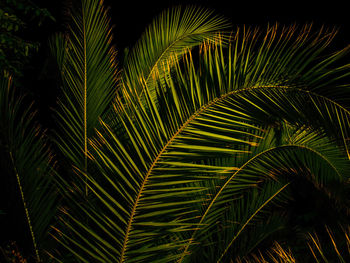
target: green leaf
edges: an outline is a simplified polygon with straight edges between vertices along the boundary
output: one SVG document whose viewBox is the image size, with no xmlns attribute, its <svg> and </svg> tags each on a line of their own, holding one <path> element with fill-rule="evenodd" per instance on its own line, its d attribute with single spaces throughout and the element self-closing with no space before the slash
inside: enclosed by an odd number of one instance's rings
<svg viewBox="0 0 350 263">
<path fill-rule="evenodd" d="M 35 120 L 33 107 L 26 102 L 23 97 L 19 97 L 18 93 L 13 86 L 11 78 L 7 73 L 3 73 L 0 78 L 0 118 L 1 116 L 0 131 L 1 153 L 4 158 L 1 162 L 2 177 L 5 182 L 15 181 L 16 196 L 22 205 L 19 209 L 23 209 L 22 213 L 24 216 L 23 223 L 26 227 L 26 235 L 30 236 L 31 244 L 25 244 L 32 250 L 32 254 L 38 262 L 45 257 L 44 249 L 51 250 L 51 248 L 46 246 L 48 239 L 48 232 L 55 216 L 57 199 L 55 186 L 53 185 L 54 173 L 54 164 L 52 160 L 52 154 L 48 147 L 47 139 L 41 127 L 38 126 Z M 11 211 L 13 207 L 9 207 L 5 210 Z M 13 177 L 13 181 L 5 177 Z"/>
<path fill-rule="evenodd" d="M 150 96 L 154 98 L 156 97 L 155 83 L 157 79 L 161 79 L 165 77 L 165 72 L 179 59 L 192 48 L 200 45 L 205 41 L 215 41 L 219 31 L 227 29 L 229 25 L 226 19 L 217 15 L 214 15 L 214 11 L 198 7 L 184 7 L 178 6 L 164 11 L 157 17 L 153 21 L 146 29 L 141 38 L 131 50 L 126 59 L 123 66 L 124 70 L 122 78 L 126 85 L 132 86 L 138 96 L 144 97 L 144 86 L 141 80 L 144 79 L 146 84 L 149 88 Z"/>
<path fill-rule="evenodd" d="M 58 35 L 52 42 L 51 46 L 57 58 L 63 81 L 62 92 L 62 96 L 59 101 L 59 108 L 57 111 L 60 129 L 57 134 L 58 138 L 57 143 L 62 151 L 68 158 L 71 164 L 86 173 L 88 172 L 88 139 L 94 135 L 94 131 L 99 125 L 98 121 L 103 115 L 109 107 L 116 89 L 117 74 L 115 58 L 116 53 L 111 43 L 111 29 L 107 12 L 100 1 L 96 0 L 93 1 L 83 0 L 78 2 L 74 3 L 71 13 L 71 17 L 72 23 L 69 28 L 68 38 L 66 38 L 62 35 Z M 85 190 L 87 195 L 87 187 Z"/>
</svg>

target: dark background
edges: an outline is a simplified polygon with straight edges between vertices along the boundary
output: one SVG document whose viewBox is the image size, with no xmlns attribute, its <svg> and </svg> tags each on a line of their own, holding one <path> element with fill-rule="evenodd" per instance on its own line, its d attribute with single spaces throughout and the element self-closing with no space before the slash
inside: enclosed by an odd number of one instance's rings
<svg viewBox="0 0 350 263">
<path fill-rule="evenodd" d="M 245 0 L 241 1 L 227 0 L 207 0 L 173 1 L 147 1 L 137 2 L 131 0 L 127 1 L 105 0 L 105 4 L 111 7 L 110 13 L 112 17 L 112 21 L 115 26 L 114 30 L 116 43 L 121 48 L 128 46 L 133 45 L 145 28 L 159 12 L 166 8 L 180 4 L 185 5 L 189 4 L 203 6 L 214 10 L 218 13 L 228 18 L 232 24 L 233 28 L 237 25 L 256 25 L 264 27 L 269 23 L 273 23 L 277 22 L 286 25 L 294 23 L 300 24 L 313 23 L 318 27 L 322 25 L 339 28 L 339 33 L 340 39 L 336 39 L 339 45 L 344 44 L 350 44 L 350 34 L 349 22 L 350 12 L 346 1 L 341 2 L 329 1 L 321 1 L 313 2 L 308 0 L 300 1 L 253 1 Z"/>
<path fill-rule="evenodd" d="M 109 0 L 104 2 L 111 7 L 112 22 L 115 24 L 115 39 L 117 44 L 121 47 L 133 45 L 142 32 L 146 25 L 150 23 L 153 17 L 166 8 L 180 4 L 184 5 L 189 4 L 193 4 L 207 7 L 228 18 L 232 24 L 233 28 L 237 25 L 256 25 L 264 27 L 269 23 L 279 23 L 288 25 L 294 23 L 300 24 L 313 23 L 318 27 L 322 25 L 339 28 L 339 37 L 336 39 L 339 46 L 350 43 L 350 31 L 349 22 L 350 12 L 346 1 L 338 3 L 334 1 L 323 1 L 313 2 L 308 0 L 300 1 L 257 1 L 255 2 L 247 0 L 240 1 L 228 0 L 209 0 L 175 1 L 160 1 L 160 4 L 155 1 L 150 1 L 136 2 L 131 0 L 121 4 L 121 1 Z"/>
<path fill-rule="evenodd" d="M 341 45 L 350 44 L 350 31 L 349 22 L 350 12 L 346 1 L 339 2 L 333 1 L 320 1 L 314 2 L 306 0 L 302 1 L 259 1 L 255 2 L 247 0 L 240 1 L 228 0 L 192 0 L 188 1 L 180 0 L 149 1 L 117 0 L 104 0 L 105 5 L 110 7 L 109 13 L 111 17 L 114 28 L 114 35 L 115 43 L 121 52 L 127 46 L 132 46 L 140 36 L 146 26 L 151 22 L 153 18 L 163 10 L 170 7 L 178 5 L 198 5 L 212 9 L 228 18 L 232 24 L 233 28 L 237 25 L 254 25 L 265 26 L 269 23 L 277 23 L 288 25 L 294 23 L 301 24 L 312 23 L 316 26 L 322 25 L 339 28 L 339 34 L 337 39 L 337 44 Z M 61 29 L 62 18 L 64 15 L 64 1 L 53 0 L 49 1 L 43 0 L 34 0 L 34 2 L 43 8 L 47 8 L 57 20 L 56 24 L 50 21 L 40 30 L 40 35 L 42 40 L 51 33 Z"/>
</svg>

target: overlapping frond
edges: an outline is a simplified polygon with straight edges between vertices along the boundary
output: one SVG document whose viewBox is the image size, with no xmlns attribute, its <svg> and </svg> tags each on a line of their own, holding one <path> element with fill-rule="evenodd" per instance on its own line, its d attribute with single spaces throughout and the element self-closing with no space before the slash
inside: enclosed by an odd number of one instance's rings
<svg viewBox="0 0 350 263">
<path fill-rule="evenodd" d="M 62 95 L 59 101 L 60 108 L 57 112 L 61 131 L 59 134 L 60 139 L 58 144 L 66 156 L 71 160 L 72 164 L 82 170 L 87 170 L 88 139 L 94 134 L 94 129 L 99 126 L 98 119 L 103 115 L 113 99 L 117 80 L 117 74 L 115 58 L 115 51 L 111 44 L 111 30 L 109 18 L 102 2 L 97 0 L 91 1 L 83 0 L 74 3 L 71 12 L 70 18 L 71 22 L 67 36 L 67 44 L 62 36 L 58 35 L 51 46 L 55 49 L 53 52 L 57 55 L 58 63 L 65 63 L 59 66 L 63 78 Z"/>
<path fill-rule="evenodd" d="M 256 145 L 255 140 L 260 137 L 254 133 L 260 129 L 239 121 L 238 115 L 221 122 L 222 128 L 217 131 L 202 131 L 199 119 L 203 114 L 209 114 L 211 110 L 216 110 L 216 103 L 209 104 L 191 115 L 186 111 L 181 109 L 185 104 L 178 105 L 178 111 L 173 110 L 172 105 L 167 112 L 159 112 L 158 108 L 147 92 L 148 105 L 144 107 L 139 100 L 134 101 L 131 97 L 126 106 L 116 105 L 117 118 L 123 123 L 125 138 L 118 139 L 115 132 L 104 123 L 104 131 L 99 134 L 99 139 L 92 142 L 94 150 L 94 159 L 102 173 L 99 178 L 87 177 L 90 191 L 97 197 L 101 206 L 108 208 L 110 217 L 102 221 L 100 216 L 90 211 L 85 211 L 98 226 L 99 231 L 89 232 L 82 229 L 84 236 L 81 240 L 90 240 L 93 235 L 101 234 L 98 239 L 111 242 L 108 247 L 116 249 L 117 255 L 110 251 L 110 255 L 117 257 L 118 261 L 138 262 L 158 260 L 164 262 L 175 260 L 176 256 L 173 252 L 182 244 L 182 240 L 169 242 L 168 238 L 172 232 L 189 231 L 195 227 L 192 216 L 187 219 L 185 215 L 194 214 L 191 204 L 205 201 L 199 193 L 207 189 L 197 183 L 203 180 L 217 177 L 235 169 L 234 167 L 217 166 L 205 161 L 213 157 L 218 153 L 230 157 L 246 152 L 241 145 Z M 115 240 L 105 239 L 104 235 L 111 235 L 107 232 L 101 233 L 105 229 L 113 230 Z M 196 139 L 192 145 L 186 141 L 192 136 Z M 112 221 L 116 223 L 112 229 L 107 223 Z M 174 126 L 166 126 L 170 121 L 174 121 Z M 158 241 L 154 244 L 148 243 L 156 238 Z M 96 244 L 92 243 L 91 248 L 96 251 Z M 245 130 L 250 129 L 256 131 L 250 133 Z M 175 94 L 171 94 L 173 98 L 179 98 Z M 148 254 L 143 253 L 147 247 Z M 221 111 L 226 105 L 221 105 Z M 111 262 L 116 259 L 110 258 Z M 79 249 L 80 253 L 85 253 Z"/>
<path fill-rule="evenodd" d="M 259 31 L 238 31 L 225 51 L 223 46 L 207 44 L 202 46 L 198 69 L 188 52 L 181 65 L 177 56 L 163 61 L 164 79 L 150 84 L 142 70 L 136 67 L 128 69 L 136 74 L 138 83 L 132 81 L 133 77 L 123 82 L 124 86 L 114 105 L 114 116 L 118 129 L 102 120 L 96 139 L 91 139 L 91 158 L 97 166 L 97 176 L 86 173 L 81 169 L 80 177 L 89 189 L 93 202 L 87 203 L 75 202 L 77 211 L 67 211 L 63 221 L 69 231 L 58 232 L 62 237 L 62 244 L 81 262 L 99 261 L 110 262 L 170 262 L 186 260 L 199 261 L 207 258 L 194 247 L 208 240 L 211 244 L 219 244 L 215 253 L 209 256 L 217 261 L 232 257 L 232 247 L 239 238 L 252 224 L 270 215 L 270 208 L 284 199 L 284 192 L 297 176 L 303 176 L 317 188 L 325 189 L 326 194 L 332 195 L 332 189 L 327 186 L 348 180 L 347 138 L 349 129 L 348 110 L 342 97 L 349 95 L 347 87 L 338 83 L 347 75 L 345 66 L 332 65 L 340 58 L 347 53 L 347 49 L 328 57 L 319 57 L 333 38 L 333 33 L 310 35 L 310 27 L 306 27 L 297 34 L 297 28 L 283 28 L 280 33 L 276 27 L 269 27 L 266 35 L 259 36 Z M 238 223 L 230 225 L 230 219 Z M 335 94 L 327 89 L 335 89 Z M 143 94 L 141 99 L 139 86 Z"/>
<path fill-rule="evenodd" d="M 349 177 L 349 164 L 346 157 L 339 148 L 331 141 L 324 137 L 309 131 L 304 136 L 309 139 L 302 142 L 293 139 L 300 136 L 298 131 L 295 135 L 290 129 L 290 135 L 286 136 L 280 145 L 276 145 L 276 134 L 270 134 L 248 155 L 244 156 L 241 161 L 242 165 L 237 169 L 217 191 L 212 193 L 212 197 L 199 220 L 199 224 L 205 226 L 192 234 L 190 241 L 183 252 L 184 257 L 188 251 L 188 246 L 192 243 L 209 244 L 206 246 L 213 246 L 217 249 L 210 254 L 211 260 L 220 262 L 230 250 L 235 251 L 233 244 L 249 226 L 263 212 L 265 207 L 271 202 L 275 205 L 278 195 L 286 186 L 294 181 L 293 177 L 302 176 L 314 184 L 316 188 L 335 198 L 336 194 L 331 188 L 336 184 L 340 185 L 346 183 Z M 252 204 L 258 201 L 261 196 L 263 203 L 255 208 Z M 195 262 L 196 252 L 192 257 L 187 258 L 188 262 Z M 256 195 L 249 200 L 250 195 L 257 191 Z M 271 190 L 270 187 L 277 188 L 277 190 Z M 194 244 L 194 250 L 199 249 Z M 241 246 L 237 244 L 238 251 Z M 262 198 L 268 194 L 268 198 Z M 217 213 L 221 210 L 225 213 Z M 211 248 L 200 248 L 205 250 Z M 215 228 L 220 229 L 215 232 Z M 226 207 L 230 204 L 230 208 Z"/>
<path fill-rule="evenodd" d="M 217 41 L 219 31 L 227 29 L 229 24 L 225 18 L 214 14 L 214 11 L 203 8 L 192 6 L 184 7 L 178 6 L 164 11 L 149 25 L 140 39 L 132 49 L 126 58 L 123 67 L 123 81 L 134 88 L 136 94 L 140 96 L 144 96 L 144 87 L 142 80 L 146 82 L 152 98 L 156 98 L 156 81 L 165 77 L 166 73 L 165 65 L 168 65 L 170 59 L 176 61 L 191 49 L 203 43 L 203 41 Z"/>
<path fill-rule="evenodd" d="M 32 250 L 32 255 L 39 263 L 45 256 L 44 250 L 48 237 L 48 232 L 53 218 L 55 214 L 57 197 L 53 185 L 53 174 L 54 164 L 42 129 L 35 123 L 33 107 L 24 100 L 22 96 L 20 99 L 12 84 L 11 77 L 6 74 L 0 76 L 0 128 L 1 172 L 2 182 L 16 182 L 15 193 L 5 197 L 14 202 L 12 198 L 16 198 L 21 205 L 22 212 L 17 214 L 24 214 L 23 223 L 25 231 L 24 236 L 30 236 L 31 245 L 27 244 Z M 9 213 L 10 207 L 4 208 L 5 213 Z M 12 227 L 19 228 L 22 226 L 14 225 Z"/>
<path fill-rule="evenodd" d="M 305 121 L 315 126 L 321 123 L 326 126 L 330 136 L 336 136 L 348 152 L 347 144 L 349 121 L 348 104 L 349 90 L 347 84 L 343 85 L 348 73 L 349 64 L 342 65 L 337 62 L 348 54 L 349 47 L 328 56 L 323 54 L 336 33 L 322 29 L 317 33 L 311 33 L 311 26 L 306 26 L 298 31 L 297 27 L 281 28 L 277 25 L 268 28 L 266 35 L 261 34 L 261 31 L 248 30 L 238 31 L 233 35 L 232 40 L 228 47 L 212 44 L 203 44 L 199 58 L 201 62 L 198 71 L 189 62 L 181 77 L 181 83 L 189 88 L 200 85 L 206 87 L 197 99 L 200 100 L 208 97 L 207 89 L 217 89 L 216 94 L 224 94 L 233 90 L 239 91 L 234 103 L 234 109 L 242 113 L 253 116 L 255 122 L 272 124 L 277 121 L 288 118 L 292 118 L 301 124 Z M 315 113 L 320 118 L 315 118 Z"/>
<path fill-rule="evenodd" d="M 308 247 L 303 254 L 299 255 L 300 254 L 287 244 L 285 243 L 274 242 L 270 248 L 266 249 L 262 249 L 248 257 L 241 259 L 237 259 L 232 262 L 241 263 L 264 263 L 268 262 L 279 263 L 291 263 L 308 260 L 310 262 L 347 262 L 349 259 L 349 233 L 348 226 L 342 229 L 339 235 L 335 237 L 334 233 L 330 227 L 324 225 L 322 233 L 323 231 L 325 236 L 325 240 L 320 241 L 320 233 L 308 233 L 309 238 L 306 242 L 305 247 Z"/>
</svg>

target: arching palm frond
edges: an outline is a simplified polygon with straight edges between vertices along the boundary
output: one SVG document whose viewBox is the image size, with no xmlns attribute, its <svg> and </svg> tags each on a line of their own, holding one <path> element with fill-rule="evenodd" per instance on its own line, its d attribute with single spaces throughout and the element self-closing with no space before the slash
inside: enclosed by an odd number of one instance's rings
<svg viewBox="0 0 350 263">
<path fill-rule="evenodd" d="M 166 112 L 161 113 L 150 96 L 146 92 L 148 105 L 144 106 L 138 101 L 130 97 L 127 106 L 117 105 L 116 116 L 124 126 L 126 136 L 122 140 L 118 139 L 115 134 L 106 124 L 103 133 L 99 134 L 99 139 L 92 142 L 94 150 L 94 158 L 102 174 L 98 177 L 88 177 L 88 186 L 100 205 L 80 212 L 89 215 L 90 220 L 96 223 L 94 231 L 87 231 L 79 221 L 79 240 L 79 247 L 68 247 L 87 261 L 105 256 L 106 262 L 112 261 L 125 262 L 147 262 L 154 261 L 167 262 L 175 260 L 177 256 L 173 253 L 184 241 L 168 240 L 172 232 L 189 231 L 195 227 L 191 214 L 195 214 L 190 204 L 204 201 L 202 195 L 197 194 L 206 190 L 206 188 L 196 184 L 202 180 L 226 173 L 235 168 L 214 166 L 209 163 L 202 162 L 201 154 L 210 157 L 218 151 L 222 154 L 232 156 L 245 152 L 245 150 L 226 147 L 233 143 L 239 145 L 251 145 L 256 135 L 245 132 L 246 126 L 243 122 L 237 124 L 236 116 L 224 123 L 225 127 L 220 134 L 208 133 L 201 134 L 201 130 L 193 125 L 194 120 L 207 110 L 203 109 L 191 115 L 185 109 L 188 105 L 178 103 L 178 111 L 173 110 L 173 106 Z M 207 145 L 200 143 L 190 148 L 183 143 L 187 136 L 196 136 L 199 143 L 203 137 L 207 139 Z M 88 256 L 82 248 L 86 245 L 90 246 L 90 251 L 96 251 Z M 78 225 L 66 222 L 73 231 Z M 107 211 L 95 212 L 100 206 L 105 207 Z M 92 240 L 93 236 L 98 239 L 98 243 L 87 241 Z M 259 130 L 259 128 L 247 125 L 250 129 Z M 231 138 L 227 133 L 232 127 Z M 173 122 L 174 126 L 168 126 L 169 121 Z M 181 148 L 187 153 L 182 155 Z M 108 222 L 115 222 L 112 227 Z M 107 248 L 114 249 L 103 252 Z M 126 93 L 123 98 L 128 98 Z"/>
<path fill-rule="evenodd" d="M 33 107 L 23 98 L 19 98 L 12 84 L 11 77 L 6 74 L 0 76 L 0 123 L 1 175 L 3 197 L 8 200 L 7 207 L 2 207 L 5 214 L 12 225 L 7 226 L 9 233 L 16 233 L 17 231 L 11 228 L 21 229 L 25 232 L 19 234 L 22 236 L 8 236 L 13 240 L 16 238 L 25 239 L 31 251 L 29 256 L 35 258 L 37 262 L 41 262 L 46 256 L 44 249 L 51 249 L 47 245 L 50 225 L 55 214 L 57 198 L 53 184 L 54 165 L 43 131 L 35 122 Z M 19 204 L 22 211 L 12 215 L 12 206 L 17 203 Z M 15 187 L 10 184 L 11 182 L 15 183 Z"/>
<path fill-rule="evenodd" d="M 340 146 L 337 157 L 331 160 L 336 163 L 340 160 L 346 164 L 346 160 L 342 156 L 342 151 L 347 152 L 347 137 L 349 126 L 347 109 L 343 99 L 348 97 L 348 88 L 339 85 L 335 82 L 347 75 L 345 70 L 347 66 L 331 68 L 327 68 L 340 57 L 346 55 L 347 49 L 318 62 L 320 51 L 327 46 L 328 40 L 323 46 L 318 42 L 325 39 L 310 41 L 307 36 L 302 42 L 310 43 L 303 47 L 300 43 L 301 36 L 296 43 L 289 43 L 282 47 L 283 52 L 279 53 L 277 48 L 272 49 L 278 56 L 271 54 L 271 46 L 267 47 L 266 42 L 274 43 L 275 35 L 267 36 L 261 46 L 253 48 L 254 44 L 248 42 L 246 38 L 241 42 L 250 44 L 240 47 L 239 37 L 234 38 L 233 44 L 229 47 L 230 53 L 222 56 L 223 48 L 219 47 L 213 49 L 203 46 L 204 60 L 201 70 L 197 73 L 200 77 L 194 77 L 194 66 L 187 67 L 187 71 L 182 74 L 183 83 L 197 83 L 208 86 L 200 98 L 207 97 L 206 93 L 209 87 L 217 89 L 221 92 L 227 92 L 229 86 L 234 90 L 223 96 L 232 96 L 230 107 L 231 111 L 245 116 L 245 121 L 251 122 L 265 126 L 279 126 L 284 119 L 290 121 L 296 125 L 306 125 L 316 130 L 326 129 L 328 135 L 334 138 L 340 139 Z M 300 59 L 298 50 L 302 46 L 303 62 L 303 70 L 295 74 L 295 65 Z M 219 219 L 215 216 L 211 221 L 207 221 L 206 225 L 213 226 Z M 338 174 L 346 177 L 346 168 L 343 168 Z M 216 111 L 217 116 L 213 115 L 217 120 L 221 119 L 221 111 Z M 305 164 L 312 166 L 311 159 L 304 159 Z M 321 70 L 315 70 L 316 65 L 326 65 Z M 256 170 L 262 172 L 264 167 L 256 166 Z M 328 77 L 334 74 L 340 74 L 334 79 Z M 273 165 L 279 166 L 276 158 Z M 219 209 L 213 209 L 216 216 Z M 283 61 L 289 62 L 279 67 Z M 315 147 L 310 147 L 311 153 Z M 313 135 L 320 136 L 320 132 Z M 206 234 L 211 232 L 203 230 Z M 184 255 L 188 252 L 185 248 Z M 207 240 L 206 236 L 201 240 Z M 323 170 L 318 168 L 314 171 Z M 207 128 L 203 125 L 203 129 Z"/>
<path fill-rule="evenodd" d="M 342 229 L 340 235 L 335 237 L 332 229 L 325 225 L 323 230 L 326 240 L 321 243 L 319 234 L 315 233 L 308 233 L 308 239 L 305 243 L 305 247 L 307 247 L 302 255 L 300 255 L 285 243 L 274 242 L 272 246 L 266 249 L 254 253 L 248 257 L 243 257 L 245 258 L 235 260 L 236 263 L 261 263 L 270 262 L 283 263 L 288 262 L 292 263 L 301 261 L 316 262 L 330 262 L 334 261 L 341 262 L 347 262 L 349 259 L 349 231 L 348 226 Z"/>
<path fill-rule="evenodd" d="M 342 65 L 338 61 L 346 56 L 349 52 L 349 47 L 329 55 L 323 54 L 328 47 L 335 33 L 323 30 L 312 34 L 311 26 L 306 26 L 298 31 L 296 27 L 281 28 L 277 25 L 267 29 L 266 35 L 261 34 L 261 31 L 244 30 L 243 32 L 238 31 L 233 36 L 228 48 L 218 45 L 208 44 L 203 45 L 199 58 L 201 62 L 198 71 L 190 62 L 181 74 L 181 83 L 190 89 L 192 84 L 206 86 L 206 90 L 196 99 L 201 100 L 207 96 L 207 89 L 217 89 L 217 93 L 237 92 L 237 96 L 232 104 L 234 109 L 247 115 L 253 116 L 254 121 L 262 125 L 286 119 L 294 120 L 300 124 L 325 125 L 330 136 L 336 136 L 347 152 L 347 144 L 349 119 L 349 88 L 345 81 L 348 75 L 349 64 Z"/>
<path fill-rule="evenodd" d="M 305 27 L 298 35 L 295 28 L 284 29 L 279 33 L 275 26 L 258 38 L 258 31 L 245 31 L 234 36 L 226 51 L 222 46 L 204 45 L 201 50 L 203 59 L 197 69 L 190 53 L 184 56 L 183 65 L 176 59 L 165 63 L 164 79 L 150 86 L 146 79 L 141 80 L 144 97 L 140 98 L 137 84 L 125 81 L 120 96 L 114 104 L 114 117 L 119 124 L 118 130 L 102 121 L 96 138 L 91 140 L 91 158 L 97 166 L 97 177 L 81 171 L 80 178 L 90 190 L 93 202 L 81 203 L 76 200 L 71 200 L 77 211 L 66 211 L 66 216 L 62 221 L 67 228 L 57 232 L 62 244 L 80 262 L 100 261 L 107 262 L 173 262 L 187 260 L 195 262 L 208 260 L 205 254 L 195 250 L 207 241 L 219 245 L 209 258 L 218 261 L 234 257 L 233 246 L 253 223 L 270 216 L 272 206 L 287 199 L 284 194 L 297 176 L 305 178 L 315 187 L 323 190 L 333 198 L 331 185 L 340 184 L 348 179 L 347 134 L 349 127 L 347 109 L 341 97 L 349 95 L 346 86 L 339 84 L 346 77 L 345 67 L 333 64 L 346 53 L 346 49 L 333 56 L 320 58 L 334 34 L 309 35 L 310 27 Z M 336 89 L 336 96 L 330 95 L 329 88 Z M 238 223 L 230 225 L 230 219 Z"/>
<path fill-rule="evenodd" d="M 279 196 L 286 186 L 293 183 L 298 177 L 304 177 L 327 196 L 332 197 L 335 203 L 342 198 L 337 196 L 335 185 L 342 185 L 346 184 L 350 175 L 348 172 L 349 162 L 340 149 L 326 138 L 312 132 L 304 136 L 309 139 L 302 142 L 295 141 L 292 133 L 280 145 L 276 145 L 275 134 L 268 137 L 275 139 L 271 142 L 267 136 L 250 155 L 245 157 L 239 169 L 230 176 L 227 180 L 218 190 L 213 192 L 211 200 L 203 211 L 198 224 L 205 226 L 193 233 L 188 244 L 183 252 L 184 258 L 188 252 L 192 252 L 192 256 L 187 257 L 188 262 L 195 262 L 203 260 L 201 251 L 209 251 L 210 261 L 216 261 L 221 262 L 224 258 L 238 256 L 241 251 L 242 244 L 240 242 L 241 237 L 252 231 L 256 230 L 253 222 L 257 221 L 266 222 L 263 213 L 272 214 L 271 205 L 275 206 L 280 200 Z M 281 227 L 280 223 L 275 225 L 276 230 Z M 193 243 L 193 251 L 187 247 Z M 224 211 L 223 215 L 217 212 Z M 242 189 L 242 185 L 247 186 Z M 197 243 L 202 244 L 198 247 Z"/>
<path fill-rule="evenodd" d="M 163 78 L 167 69 L 165 65 L 169 66 L 168 62 L 171 60 L 175 61 L 180 58 L 189 50 L 203 43 L 203 41 L 216 41 L 219 31 L 227 29 L 229 24 L 225 18 L 215 15 L 213 11 L 198 7 L 191 6 L 185 7 L 178 6 L 164 11 L 156 18 L 153 21 L 147 28 L 140 39 L 127 56 L 123 66 L 122 80 L 134 89 L 136 94 L 140 96 L 144 96 L 143 84 L 140 80 L 145 80 L 152 98 L 156 98 L 155 84 L 157 80 Z"/>
</svg>

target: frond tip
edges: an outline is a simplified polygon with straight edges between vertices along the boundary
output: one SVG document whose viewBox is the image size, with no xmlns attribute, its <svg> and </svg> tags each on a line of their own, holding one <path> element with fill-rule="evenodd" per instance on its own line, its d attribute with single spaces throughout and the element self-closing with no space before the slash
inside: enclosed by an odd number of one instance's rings
<svg viewBox="0 0 350 263">
<path fill-rule="evenodd" d="M 144 79 L 150 90 L 151 97 L 155 98 L 156 94 L 155 87 L 156 80 L 164 78 L 166 69 L 169 61 L 179 59 L 192 48 L 201 44 L 205 41 L 216 41 L 219 32 L 228 28 L 229 24 L 225 18 L 215 15 L 213 11 L 204 8 L 191 6 L 185 7 L 178 6 L 164 11 L 149 25 L 126 59 L 124 65 L 123 81 L 126 85 L 133 86 L 137 95 L 144 96 L 143 85 L 139 80 Z M 157 76 L 156 78 L 151 76 Z"/>
</svg>

